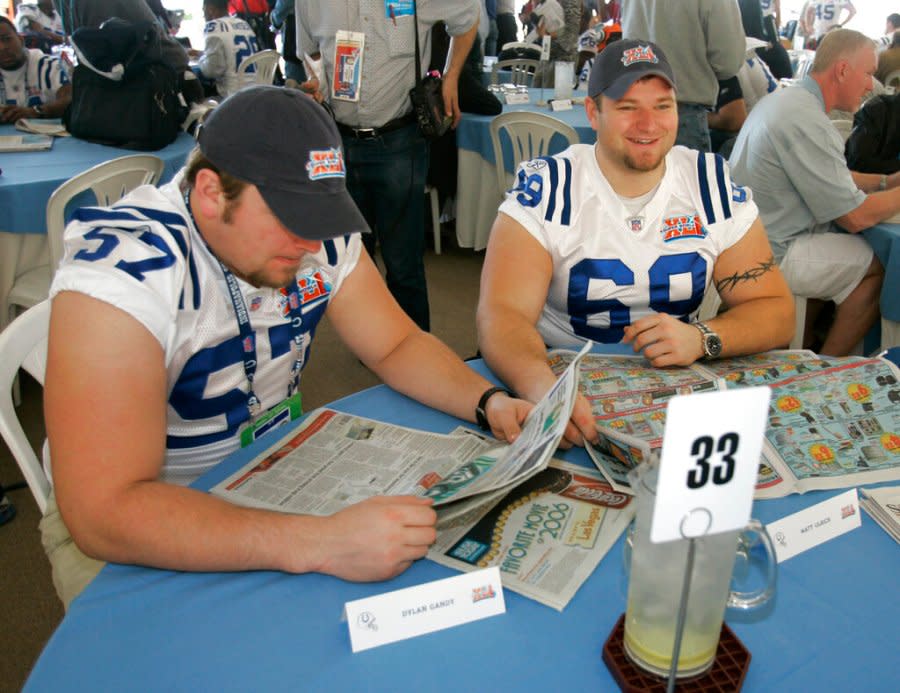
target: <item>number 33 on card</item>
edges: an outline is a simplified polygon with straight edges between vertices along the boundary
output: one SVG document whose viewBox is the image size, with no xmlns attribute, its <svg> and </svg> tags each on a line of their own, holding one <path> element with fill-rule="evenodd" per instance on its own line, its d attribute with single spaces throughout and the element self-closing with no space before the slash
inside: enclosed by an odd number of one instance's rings
<svg viewBox="0 0 900 693">
<path fill-rule="evenodd" d="M 753 387 L 720 392 L 674 397 L 668 404 L 656 498 L 651 529 L 651 541 L 655 543 L 719 533 L 744 527 L 749 521 L 766 425 L 771 391 L 766 387 Z"/>
</svg>

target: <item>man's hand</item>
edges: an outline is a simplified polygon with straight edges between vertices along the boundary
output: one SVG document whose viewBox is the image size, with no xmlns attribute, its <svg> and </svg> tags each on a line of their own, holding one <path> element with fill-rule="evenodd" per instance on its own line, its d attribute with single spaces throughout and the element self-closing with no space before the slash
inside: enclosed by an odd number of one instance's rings
<svg viewBox="0 0 900 693">
<path fill-rule="evenodd" d="M 352 581 L 373 581 L 389 579 L 403 572 L 416 560 L 424 556 L 436 537 L 435 525 L 437 517 L 430 499 L 411 496 L 377 496 L 348 507 L 324 519 L 323 531 L 319 539 L 318 551 L 324 556 L 317 571 Z"/>
<path fill-rule="evenodd" d="M 37 116 L 33 108 L 24 106 L 12 105 L 8 105 L 6 106 L 0 106 L 0 122 L 5 123 L 13 123 L 22 118 L 33 118 Z"/>
<path fill-rule="evenodd" d="M 658 313 L 641 318 L 625 328 L 624 332 L 623 343 L 631 343 L 635 352 L 642 352 L 654 367 L 690 365 L 703 355 L 702 335 L 697 328 L 664 313 Z"/>
<path fill-rule="evenodd" d="M 589 403 L 585 397 L 579 393 L 576 398 L 572 413 L 562 440 L 559 447 L 563 449 L 568 449 L 575 445 L 583 447 L 586 440 L 594 444 L 598 442 L 599 435 L 595 423 L 595 419 Z"/>
<path fill-rule="evenodd" d="M 452 127 L 456 128 L 461 118 L 461 112 L 458 97 L 458 75 L 448 73 L 444 75 L 442 82 L 442 93 L 445 109 L 446 116 L 452 116 L 453 120 Z"/>
<path fill-rule="evenodd" d="M 521 431 L 521 426 L 534 405 L 530 402 L 522 399 L 512 398 L 500 391 L 489 398 L 485 406 L 485 413 L 491 428 L 491 433 L 499 440 L 511 443 L 517 438 Z"/>
</svg>

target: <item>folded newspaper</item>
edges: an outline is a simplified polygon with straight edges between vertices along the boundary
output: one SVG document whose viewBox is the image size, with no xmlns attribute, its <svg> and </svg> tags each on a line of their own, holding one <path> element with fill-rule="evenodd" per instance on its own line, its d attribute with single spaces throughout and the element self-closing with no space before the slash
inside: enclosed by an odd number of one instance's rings
<svg viewBox="0 0 900 693">
<path fill-rule="evenodd" d="M 445 566 L 466 572 L 494 566 L 499 567 L 505 587 L 561 611 L 616 541 L 634 515 L 631 496 L 614 491 L 598 471 L 553 459 L 549 465 L 510 490 L 502 491 L 500 497 L 490 493 L 486 502 L 473 503 L 482 496 L 438 508 L 438 536 L 428 555 L 430 559 Z M 455 505 L 470 506 L 462 513 Z"/>
<path fill-rule="evenodd" d="M 15 128 L 28 133 L 55 136 L 69 136 L 70 134 L 66 129 L 61 119 L 57 118 L 51 119 L 35 119 L 21 118 L 15 122 Z"/>
<path fill-rule="evenodd" d="M 577 354 L 573 351 L 570 368 L 562 370 L 555 384 L 535 406 L 523 425 L 520 436 L 512 443 L 487 446 L 480 436 L 465 433 L 441 434 L 411 429 L 326 409 L 312 411 L 300 427 L 280 439 L 240 470 L 212 488 L 211 492 L 238 504 L 296 513 L 326 515 L 375 495 L 418 495 L 432 498 L 436 507 L 490 491 L 507 490 L 546 467 L 566 428 L 577 391 L 577 365 L 591 347 L 590 342 Z"/>
<path fill-rule="evenodd" d="M 765 384 L 773 390 L 755 497 L 772 498 L 819 489 L 833 489 L 900 479 L 900 370 L 886 359 L 855 357 L 833 358 L 802 350 L 782 350 L 701 363 L 682 368 L 653 368 L 643 357 L 589 354 L 580 361 L 579 387 L 590 403 L 600 432 L 600 445 L 587 448 L 593 460 L 616 490 L 630 493 L 626 472 L 636 465 L 657 456 L 662 445 L 667 401 L 675 395 Z M 551 367 L 559 373 L 570 363 L 574 353 L 556 349 L 548 354 Z"/>
<path fill-rule="evenodd" d="M 900 486 L 894 486 L 866 489 L 860 488 L 861 496 L 860 504 L 867 512 L 896 542 L 900 543 Z"/>
</svg>

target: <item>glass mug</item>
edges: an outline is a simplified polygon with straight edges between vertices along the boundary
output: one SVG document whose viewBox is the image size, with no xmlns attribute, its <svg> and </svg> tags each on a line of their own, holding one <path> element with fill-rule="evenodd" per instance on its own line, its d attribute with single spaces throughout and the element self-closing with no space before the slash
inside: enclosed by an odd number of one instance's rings
<svg viewBox="0 0 900 693">
<path fill-rule="evenodd" d="M 695 555 L 676 676 L 680 678 L 704 674 L 713 664 L 726 607 L 749 609 L 765 604 L 774 594 L 777 569 L 774 548 L 764 526 L 755 519 L 744 528 L 695 539 Z M 643 464 L 629 473 L 629 481 L 636 494 L 636 515 L 626 541 L 625 567 L 628 572 L 628 595 L 624 628 L 624 645 L 627 656 L 640 668 L 668 678 L 671 666 L 677 620 L 688 554 L 689 539 L 654 544 L 649 540 L 659 466 Z M 756 535 L 765 552 L 766 585 L 752 592 L 733 592 L 731 586 L 736 557 L 751 562 L 759 552 L 751 551 L 751 534 Z"/>
<path fill-rule="evenodd" d="M 575 79 L 574 74 L 574 63 L 567 61 L 556 61 L 554 64 L 554 99 L 572 99 Z"/>
</svg>

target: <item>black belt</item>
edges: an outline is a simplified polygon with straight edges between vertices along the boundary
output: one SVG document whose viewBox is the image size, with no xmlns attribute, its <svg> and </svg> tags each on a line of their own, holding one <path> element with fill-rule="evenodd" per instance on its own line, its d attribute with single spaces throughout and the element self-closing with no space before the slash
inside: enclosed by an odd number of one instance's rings
<svg viewBox="0 0 900 693">
<path fill-rule="evenodd" d="M 410 113 L 392 120 L 377 128 L 365 128 L 349 126 L 338 122 L 337 126 L 340 133 L 358 139 L 373 139 L 379 137 L 384 134 L 400 129 L 415 122 L 415 116 L 411 111 Z"/>
</svg>

